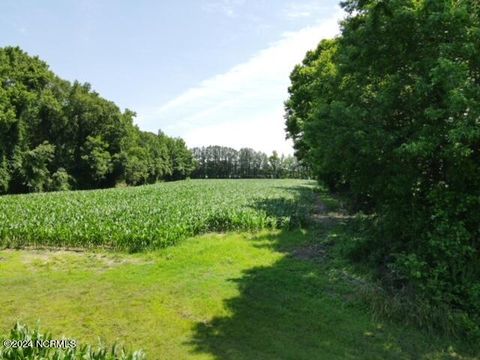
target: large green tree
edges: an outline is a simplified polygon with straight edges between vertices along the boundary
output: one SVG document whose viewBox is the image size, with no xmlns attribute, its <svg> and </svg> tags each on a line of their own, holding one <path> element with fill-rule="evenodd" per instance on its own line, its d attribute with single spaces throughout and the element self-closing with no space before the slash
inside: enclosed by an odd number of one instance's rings
<svg viewBox="0 0 480 360">
<path fill-rule="evenodd" d="M 291 74 L 290 98 L 286 103 L 286 124 L 289 135 L 295 142 L 298 156 L 308 162 L 317 176 L 333 190 L 345 195 L 352 207 L 375 215 L 377 226 L 366 252 L 382 268 L 389 268 L 397 287 L 413 289 L 414 293 L 435 304 L 447 304 L 468 315 L 469 328 L 478 330 L 480 310 L 480 171 L 480 13 L 477 1 L 458 0 L 352 0 L 343 2 L 349 15 L 342 25 L 342 33 L 338 38 L 321 42 Z"/>
<path fill-rule="evenodd" d="M 187 177 L 192 170 L 191 155 L 184 142 L 178 139 L 173 139 L 163 134 L 156 134 L 140 131 L 133 123 L 135 113 L 129 110 L 121 111 L 114 103 L 103 98 L 91 88 L 90 84 L 72 83 L 62 80 L 49 69 L 48 65 L 36 57 L 32 57 L 16 47 L 0 48 L 0 194 L 21 192 L 95 188 L 113 186 L 120 182 L 135 185 L 149 183 L 168 178 L 181 179 Z"/>
</svg>

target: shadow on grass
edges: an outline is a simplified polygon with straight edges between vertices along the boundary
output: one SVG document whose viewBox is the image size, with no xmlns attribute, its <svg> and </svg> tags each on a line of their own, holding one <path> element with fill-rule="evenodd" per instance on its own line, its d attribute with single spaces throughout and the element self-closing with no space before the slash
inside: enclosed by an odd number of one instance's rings
<svg viewBox="0 0 480 360">
<path fill-rule="evenodd" d="M 301 227 L 307 225 L 310 213 L 315 203 L 316 194 L 312 186 L 303 185 L 294 187 L 284 186 L 276 186 L 276 188 L 291 194 L 292 198 L 270 198 L 258 200 L 252 207 L 253 209 L 262 211 L 270 218 L 275 219 L 278 227 L 285 229 L 289 229 Z"/>
<path fill-rule="evenodd" d="M 216 359 L 410 359 L 439 359 L 450 358 L 449 344 L 445 341 L 412 328 L 406 328 L 393 324 L 380 324 L 373 321 L 365 305 L 361 303 L 349 283 L 336 279 L 325 253 L 317 250 L 324 244 L 328 247 L 330 229 L 338 224 L 330 222 L 327 227 L 321 225 L 309 231 L 286 231 L 276 234 L 259 235 L 252 238 L 256 245 L 282 254 L 279 260 L 270 267 L 255 267 L 244 272 L 240 278 L 229 280 L 236 283 L 240 292 L 239 296 L 226 300 L 224 305 L 229 315 L 214 318 L 207 322 L 196 323 L 193 338 L 189 344 L 193 346 L 194 352 L 208 354 Z M 275 199 L 271 204 L 263 202 L 258 206 L 269 210 L 271 215 L 282 216 Z M 305 191 L 304 196 L 311 195 L 311 187 L 299 191 Z"/>
</svg>

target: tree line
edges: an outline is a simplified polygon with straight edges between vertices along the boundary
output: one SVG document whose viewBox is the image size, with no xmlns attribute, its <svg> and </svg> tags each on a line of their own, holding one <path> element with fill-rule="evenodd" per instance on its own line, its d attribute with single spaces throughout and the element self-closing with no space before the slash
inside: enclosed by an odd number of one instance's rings
<svg viewBox="0 0 480 360">
<path fill-rule="evenodd" d="M 103 98 L 93 90 L 88 83 L 70 82 L 63 80 L 50 71 L 48 65 L 36 57 L 30 56 L 17 47 L 0 48 L 0 194 L 75 189 L 86 189 L 108 187 L 121 183 L 136 185 L 155 182 L 161 179 L 183 179 L 194 169 L 193 156 L 182 139 L 169 137 L 161 132 L 157 134 L 141 131 L 133 123 L 134 113 L 129 110 L 121 111 L 114 103 Z"/>
<path fill-rule="evenodd" d="M 156 133 L 141 131 L 133 122 L 136 113 L 129 110 L 121 111 L 114 103 L 103 98 L 86 83 L 65 81 L 53 73 L 45 62 L 29 55 L 17 47 L 0 48 L 0 194 L 103 188 L 115 186 L 120 184 L 135 185 L 154 183 L 161 180 L 177 180 L 189 177 L 207 178 L 307 177 L 306 169 L 295 158 L 280 156 L 275 152 L 270 156 L 250 149 L 237 150 L 218 146 L 189 150 L 182 138 L 172 138 L 160 131 Z"/>
<path fill-rule="evenodd" d="M 293 156 L 279 156 L 275 150 L 269 157 L 265 152 L 256 151 L 250 148 L 243 148 L 238 151 L 230 147 L 218 146 L 207 146 L 209 147 L 192 148 L 193 155 L 196 161 L 196 167 L 192 174 L 192 178 L 308 178 L 309 174 L 308 169 L 303 165 Z"/>
<path fill-rule="evenodd" d="M 435 309 L 449 309 L 441 318 L 453 320 L 469 333 L 480 335 L 480 149 L 480 7 L 477 1 L 417 0 L 347 0 L 342 3 L 348 15 L 341 25 L 341 35 L 334 39 L 321 41 L 316 49 L 307 53 L 302 63 L 293 69 L 286 108 L 286 125 L 289 136 L 294 140 L 297 156 L 308 164 L 317 178 L 344 199 L 349 207 L 369 215 L 372 221 L 366 239 L 350 245 L 353 254 L 370 262 L 386 285 L 398 294 L 413 296 L 433 313 Z"/>
</svg>

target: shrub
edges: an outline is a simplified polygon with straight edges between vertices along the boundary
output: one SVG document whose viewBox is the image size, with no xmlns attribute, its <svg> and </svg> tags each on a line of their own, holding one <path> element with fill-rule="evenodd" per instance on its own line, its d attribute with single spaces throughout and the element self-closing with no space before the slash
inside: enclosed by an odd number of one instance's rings
<svg viewBox="0 0 480 360">
<path fill-rule="evenodd" d="M 84 345 L 78 346 L 76 342 L 71 342 L 71 339 L 54 339 L 57 340 L 65 340 L 67 345 L 63 347 L 56 347 L 39 346 L 53 339 L 51 335 L 47 333 L 41 333 L 38 328 L 32 329 L 24 325 L 17 323 L 10 332 L 9 336 L 0 337 L 0 358 L 6 360 L 105 360 L 142 360 L 147 359 L 142 351 L 130 352 L 121 347 L 115 345 L 111 347 L 100 345 L 96 348 L 89 345 Z M 8 341 L 10 346 L 5 346 Z M 23 346 L 18 346 L 19 342 Z"/>
<path fill-rule="evenodd" d="M 64 168 L 59 168 L 52 176 L 50 190 L 55 191 L 65 191 L 70 190 L 72 178 L 71 177 Z"/>
</svg>

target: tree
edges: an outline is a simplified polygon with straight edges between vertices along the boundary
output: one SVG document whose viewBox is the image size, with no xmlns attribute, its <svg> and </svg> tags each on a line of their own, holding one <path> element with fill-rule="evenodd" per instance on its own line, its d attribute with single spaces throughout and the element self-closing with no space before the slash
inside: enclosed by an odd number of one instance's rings
<svg viewBox="0 0 480 360">
<path fill-rule="evenodd" d="M 149 169 L 147 161 L 145 157 L 147 152 L 142 148 L 137 147 L 131 150 L 127 158 L 125 169 L 125 179 L 127 184 L 132 185 L 139 185 L 147 183 L 149 175 Z"/>
<path fill-rule="evenodd" d="M 29 151 L 25 154 L 25 158 L 23 166 L 25 184 L 28 189 L 35 192 L 48 190 L 50 183 L 50 172 L 48 168 L 53 159 L 55 147 L 47 142 L 44 142 L 34 149 Z"/>
<path fill-rule="evenodd" d="M 190 176 L 196 165 L 191 151 L 187 147 L 183 139 L 179 138 L 165 138 L 170 159 L 172 167 L 172 171 L 168 178 L 168 179 L 173 180 L 177 180 L 184 179 Z"/>
<path fill-rule="evenodd" d="M 286 126 L 290 137 L 294 140 L 298 156 L 306 161 L 318 178 L 328 185 L 330 189 L 344 195 L 351 207 L 376 215 L 375 235 L 368 246 L 369 257 L 383 268 L 392 269 L 395 286 L 413 288 L 416 295 L 436 306 L 446 304 L 465 314 L 463 323 L 471 331 L 479 332 L 480 308 L 480 225 L 478 215 L 480 208 L 480 134 L 478 120 L 480 116 L 480 11 L 476 1 L 395 0 L 391 1 L 351 0 L 343 3 L 350 16 L 342 23 L 342 34 L 336 39 L 321 42 L 316 50 L 307 54 L 303 63 L 295 68 L 291 76 L 290 98 L 286 103 Z"/>
<path fill-rule="evenodd" d="M 100 187 L 107 178 L 113 169 L 113 165 L 111 156 L 108 150 L 108 144 L 103 141 L 101 137 L 97 136 L 97 137 L 88 136 L 85 143 L 81 149 L 82 154 L 81 157 L 83 167 L 85 170 L 84 175 L 85 182 L 93 187 Z"/>
<path fill-rule="evenodd" d="M 209 147 L 195 148 L 191 150 L 196 161 L 196 167 L 192 173 L 192 177 L 199 178 L 261 178 L 272 176 L 272 163 L 274 164 L 276 177 L 307 178 L 308 173 L 304 166 L 291 156 L 287 157 L 279 157 L 275 151 L 270 159 L 264 152 L 257 152 L 252 149 L 244 148 L 239 151 L 228 147 L 216 146 L 207 146 Z"/>
<path fill-rule="evenodd" d="M 56 172 L 52 174 L 51 178 L 51 182 L 49 190 L 54 191 L 66 191 L 71 189 L 71 185 L 72 179 L 71 177 L 65 169 L 61 168 L 59 168 Z"/>
<path fill-rule="evenodd" d="M 83 189 L 114 186 L 118 182 L 137 184 L 151 183 L 170 178 L 183 178 L 189 175 L 192 167 L 192 155 L 181 140 L 168 138 L 164 133 L 154 134 L 142 131 L 132 123 L 136 113 L 129 110 L 121 111 L 114 103 L 103 98 L 87 83 L 69 82 L 61 79 L 50 71 L 47 64 L 36 57 L 30 56 L 17 47 L 0 48 L 0 193 L 19 193 L 33 191 L 63 190 L 68 188 Z M 47 149 L 55 149 L 46 157 L 41 159 Z M 51 147 L 44 147 L 47 142 Z"/>
<path fill-rule="evenodd" d="M 5 156 L 3 156 L 1 161 L 0 164 L 0 194 L 5 194 L 8 192 L 9 188 L 10 179 L 10 175 L 8 167 L 8 163 Z"/>
<path fill-rule="evenodd" d="M 274 150 L 272 154 L 268 159 L 271 170 L 271 175 L 273 178 L 277 178 L 279 177 L 279 173 L 281 169 L 281 160 L 279 157 L 277 152 L 275 151 Z"/>
</svg>

